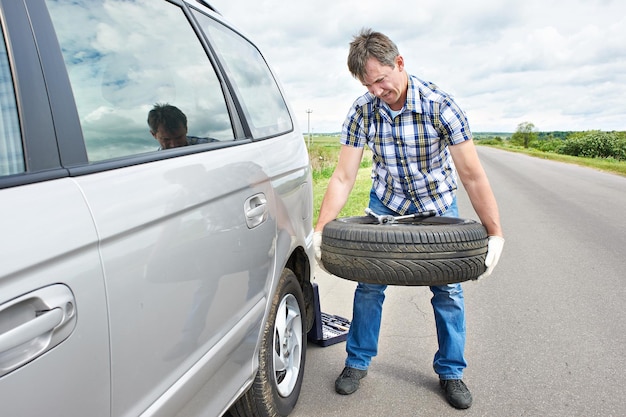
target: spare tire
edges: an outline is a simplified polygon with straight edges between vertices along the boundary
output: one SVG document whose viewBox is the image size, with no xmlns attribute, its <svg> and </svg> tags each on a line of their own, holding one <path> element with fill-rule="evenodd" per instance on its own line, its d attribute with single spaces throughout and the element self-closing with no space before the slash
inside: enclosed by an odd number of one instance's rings
<svg viewBox="0 0 626 417">
<path fill-rule="evenodd" d="M 473 220 L 451 217 L 436 217 L 405 219 L 392 223 L 379 224 L 378 220 L 371 216 L 337 218 L 325 225 L 322 235 L 322 263 L 325 269 L 332 274 L 345 279 L 366 283 L 407 286 L 429 286 L 456 283 L 478 278 L 486 269 L 484 263 L 487 250 L 488 235 L 484 227 L 479 223 Z"/>
</svg>

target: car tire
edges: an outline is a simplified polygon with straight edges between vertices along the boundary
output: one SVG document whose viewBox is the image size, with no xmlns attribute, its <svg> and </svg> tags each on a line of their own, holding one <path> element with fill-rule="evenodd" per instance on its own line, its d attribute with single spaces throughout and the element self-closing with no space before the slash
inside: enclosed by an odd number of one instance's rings
<svg viewBox="0 0 626 417">
<path fill-rule="evenodd" d="M 263 334 L 259 356 L 259 368 L 252 387 L 231 407 L 230 412 L 234 417 L 266 417 L 287 416 L 294 408 L 300 393 L 304 372 L 307 340 L 306 336 L 305 305 L 303 293 L 295 274 L 290 269 L 285 269 L 282 274 L 272 304 L 267 322 Z"/>
<path fill-rule="evenodd" d="M 437 217 L 405 219 L 392 223 L 379 224 L 378 220 L 371 216 L 341 218 L 331 221 L 324 227 L 322 235 L 322 263 L 325 269 L 332 274 L 348 280 L 376 284 L 411 286 L 430 286 L 456 283 L 478 278 L 486 269 L 484 263 L 487 250 L 488 236 L 484 227 L 479 223 L 473 220 L 450 217 Z"/>
</svg>

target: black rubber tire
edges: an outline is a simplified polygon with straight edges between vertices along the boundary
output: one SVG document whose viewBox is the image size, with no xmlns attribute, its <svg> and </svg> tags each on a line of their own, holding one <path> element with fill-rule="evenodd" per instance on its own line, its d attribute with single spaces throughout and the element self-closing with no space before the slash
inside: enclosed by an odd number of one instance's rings
<svg viewBox="0 0 626 417">
<path fill-rule="evenodd" d="M 473 220 L 450 217 L 435 217 L 401 220 L 396 223 L 379 224 L 377 219 L 371 216 L 340 218 L 330 222 L 324 227 L 322 235 L 322 264 L 327 271 L 339 277 L 354 281 L 377 284 L 409 286 L 432 286 L 456 283 L 478 278 L 486 269 L 484 263 L 487 250 L 488 236 L 484 227 L 479 223 Z"/>
<path fill-rule="evenodd" d="M 306 309 L 302 289 L 294 273 L 289 269 L 285 269 L 281 275 L 277 290 L 273 298 L 268 320 L 265 326 L 259 354 L 259 369 L 253 384 L 250 388 L 231 408 L 229 412 L 233 417 L 283 417 L 289 415 L 295 406 L 300 393 L 304 374 L 307 342 L 306 327 Z M 289 367 L 287 371 L 276 369 L 275 358 L 278 356 L 288 361 L 294 360 L 294 367 Z M 289 355 L 281 355 L 285 348 L 289 351 Z M 279 388 L 278 384 L 286 384 L 288 388 Z M 277 317 L 281 313 L 286 317 Z M 290 383 L 284 378 L 289 378 L 292 382 Z"/>
</svg>

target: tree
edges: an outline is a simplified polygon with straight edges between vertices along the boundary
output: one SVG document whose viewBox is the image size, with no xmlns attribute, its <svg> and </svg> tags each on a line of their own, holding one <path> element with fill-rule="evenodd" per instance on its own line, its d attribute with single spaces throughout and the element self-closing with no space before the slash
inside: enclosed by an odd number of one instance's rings
<svg viewBox="0 0 626 417">
<path fill-rule="evenodd" d="M 534 124 L 530 122 L 523 122 L 518 125 L 516 130 L 511 139 L 511 143 L 521 145 L 525 148 L 528 148 L 531 142 L 537 139 L 538 134 L 537 133 Z"/>
</svg>

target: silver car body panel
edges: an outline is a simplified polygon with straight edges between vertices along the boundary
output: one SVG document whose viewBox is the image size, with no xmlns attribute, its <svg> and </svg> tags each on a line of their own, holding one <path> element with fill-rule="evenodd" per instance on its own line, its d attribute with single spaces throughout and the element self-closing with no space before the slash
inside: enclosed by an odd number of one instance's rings
<svg viewBox="0 0 626 417">
<path fill-rule="evenodd" d="M 2 190 L 2 203 L 0 207 L 0 251 L 2 258 L 0 265 L 0 333 L 19 328 L 36 319 L 39 312 L 32 310 L 19 315 L 11 314 L 11 301 L 60 283 L 71 290 L 75 304 L 76 324 L 71 335 L 57 346 L 30 358 L 27 363 L 0 378 L 1 415 L 12 416 L 40 415 L 75 416 L 87 412 L 93 416 L 110 416 L 109 336 L 106 299 L 97 236 L 92 218 L 80 189 L 72 179 L 62 179 Z M 0 365 L 11 356 L 11 351 L 0 352 Z M 71 401 L 59 402 L 69 392 L 77 393 Z M 31 342 L 27 342 L 19 349 L 28 350 Z M 44 295 L 41 302 L 55 303 Z M 35 339 L 47 339 L 47 334 L 43 333 Z M 25 403 L 23 398 L 37 398 Z"/>
<path fill-rule="evenodd" d="M 276 233 L 275 214 L 268 211 L 267 221 L 251 230 L 246 225 L 244 207 L 246 199 L 259 193 L 268 193 L 269 185 L 261 166 L 249 161 L 259 158 L 254 145 L 192 155 L 78 178 L 93 213 L 100 238 L 107 294 L 110 309 L 113 415 L 137 415 L 177 381 L 179 377 L 219 341 L 226 337 L 232 327 L 241 321 L 255 324 L 258 330 L 262 317 L 259 313 L 249 316 L 253 306 L 264 298 L 273 254 L 270 246 Z M 238 341 L 227 350 L 233 351 L 223 366 L 238 358 L 252 358 L 258 334 L 253 334 L 254 343 L 246 345 Z M 124 205 L 110 205 L 114 195 L 126 196 Z"/>
</svg>

